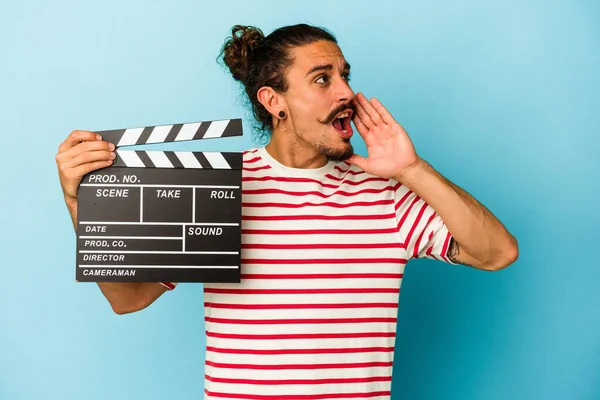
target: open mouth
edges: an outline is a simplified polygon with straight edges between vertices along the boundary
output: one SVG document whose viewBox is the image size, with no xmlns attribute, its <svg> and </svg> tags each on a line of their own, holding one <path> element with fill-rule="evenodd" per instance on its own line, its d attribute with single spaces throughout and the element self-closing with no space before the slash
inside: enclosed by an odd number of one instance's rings
<svg viewBox="0 0 600 400">
<path fill-rule="evenodd" d="M 347 110 L 337 115 L 332 124 L 335 129 L 342 137 L 347 138 L 351 137 L 353 132 L 351 125 L 352 110 Z"/>
</svg>

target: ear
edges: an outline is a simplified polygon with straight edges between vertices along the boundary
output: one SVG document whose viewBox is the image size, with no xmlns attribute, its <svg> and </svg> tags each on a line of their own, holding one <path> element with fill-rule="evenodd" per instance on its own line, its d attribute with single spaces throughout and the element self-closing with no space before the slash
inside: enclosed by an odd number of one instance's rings
<svg viewBox="0 0 600 400">
<path fill-rule="evenodd" d="M 275 91 L 270 87 L 265 86 L 260 88 L 257 93 L 257 99 L 266 109 L 273 117 L 277 119 L 280 111 L 287 111 L 287 104 L 283 96 Z"/>
</svg>

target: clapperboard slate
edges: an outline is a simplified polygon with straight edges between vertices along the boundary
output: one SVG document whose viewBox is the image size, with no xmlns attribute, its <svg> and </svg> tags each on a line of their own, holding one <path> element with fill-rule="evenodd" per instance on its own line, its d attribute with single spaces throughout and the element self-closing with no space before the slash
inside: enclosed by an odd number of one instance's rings
<svg viewBox="0 0 600 400">
<path fill-rule="evenodd" d="M 89 173 L 83 178 L 78 190 L 77 259 L 76 280 L 82 282 L 162 282 L 240 282 L 242 153 L 230 152 L 148 151 L 122 150 L 124 146 L 238 136 L 242 135 L 242 119 L 233 119 L 105 131 L 97 131 L 103 139 L 116 145 L 116 159 L 111 166 Z"/>
</svg>

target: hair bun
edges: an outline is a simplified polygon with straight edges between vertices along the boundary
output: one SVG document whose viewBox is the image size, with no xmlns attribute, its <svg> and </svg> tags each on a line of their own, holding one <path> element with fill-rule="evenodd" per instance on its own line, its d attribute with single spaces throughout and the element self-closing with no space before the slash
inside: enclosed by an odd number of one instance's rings
<svg viewBox="0 0 600 400">
<path fill-rule="evenodd" d="M 250 64 L 256 47 L 261 44 L 265 37 L 262 31 L 256 27 L 239 25 L 235 25 L 232 29 L 231 36 L 227 38 L 222 48 L 223 60 L 229 69 L 234 79 L 245 83 L 247 77 Z"/>
</svg>

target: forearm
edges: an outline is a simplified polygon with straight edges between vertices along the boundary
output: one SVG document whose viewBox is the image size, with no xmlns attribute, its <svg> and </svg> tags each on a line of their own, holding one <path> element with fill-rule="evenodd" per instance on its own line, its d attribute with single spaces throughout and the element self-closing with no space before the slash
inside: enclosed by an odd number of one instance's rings
<svg viewBox="0 0 600 400">
<path fill-rule="evenodd" d="M 139 311 L 147 307 L 166 291 L 164 287 L 158 283 L 121 282 L 97 282 L 98 285 L 103 294 L 110 304 L 114 312 L 118 314 L 125 314 Z"/>
<path fill-rule="evenodd" d="M 70 215 L 73 226 L 76 232 L 77 230 L 77 199 L 72 198 L 65 195 L 65 202 Z"/>
<path fill-rule="evenodd" d="M 460 246 L 464 253 L 468 254 L 475 267 L 487 269 L 494 269 L 501 268 L 513 262 L 518 252 L 516 239 L 508 232 L 500 221 L 484 206 L 465 191 L 445 178 L 425 161 L 421 159 L 402 174 L 394 178 L 414 192 L 434 209 L 446 224 L 454 239 Z"/>
</svg>

